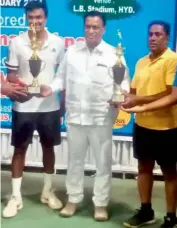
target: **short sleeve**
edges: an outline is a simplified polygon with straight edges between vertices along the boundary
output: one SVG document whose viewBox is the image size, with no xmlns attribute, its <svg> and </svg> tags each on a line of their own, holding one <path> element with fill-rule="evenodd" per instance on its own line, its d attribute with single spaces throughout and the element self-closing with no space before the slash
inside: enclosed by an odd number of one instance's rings
<svg viewBox="0 0 177 228">
<path fill-rule="evenodd" d="M 168 61 L 166 65 L 166 73 L 165 77 L 166 81 L 166 85 L 173 85 L 175 81 L 176 74 L 177 68 L 177 58 L 175 58 L 168 60 Z"/>
<path fill-rule="evenodd" d="M 135 67 L 135 72 L 131 82 L 131 87 L 132 89 L 136 89 L 137 85 L 136 80 L 137 82 L 137 73 L 138 69 L 139 61 L 138 61 Z"/>
<path fill-rule="evenodd" d="M 15 47 L 15 44 L 13 40 L 12 39 L 9 45 L 8 50 L 9 51 L 8 56 L 5 61 L 5 64 L 7 68 L 8 69 L 17 71 L 15 70 L 18 70 L 19 66 L 17 51 Z"/>
</svg>

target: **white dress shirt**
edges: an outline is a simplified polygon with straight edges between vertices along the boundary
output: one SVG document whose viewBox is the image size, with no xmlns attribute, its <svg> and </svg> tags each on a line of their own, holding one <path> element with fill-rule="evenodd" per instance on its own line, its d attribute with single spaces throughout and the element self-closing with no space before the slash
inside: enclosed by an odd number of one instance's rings
<svg viewBox="0 0 177 228">
<path fill-rule="evenodd" d="M 76 44 L 72 46 L 70 46 L 59 68 L 55 78 L 51 86 L 53 92 L 60 90 L 66 90 L 66 120 L 67 124 L 94 125 L 107 125 L 113 122 L 113 108 L 109 106 L 108 100 L 112 99 L 113 91 L 113 83 L 114 85 L 112 67 L 116 62 L 116 52 L 115 48 L 103 41 L 100 43 L 91 53 L 89 50 L 85 42 Z M 126 68 L 124 79 L 120 87 L 124 90 L 129 91 L 129 82 L 128 69 Z M 124 57 L 122 59 L 123 63 L 126 65 Z"/>
</svg>

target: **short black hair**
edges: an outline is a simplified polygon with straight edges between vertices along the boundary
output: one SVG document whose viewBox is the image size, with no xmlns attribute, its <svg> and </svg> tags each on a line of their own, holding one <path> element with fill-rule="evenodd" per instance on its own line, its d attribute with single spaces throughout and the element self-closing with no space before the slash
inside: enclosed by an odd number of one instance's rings
<svg viewBox="0 0 177 228">
<path fill-rule="evenodd" d="M 25 7 L 25 11 L 26 15 L 27 13 L 36 9 L 42 9 L 44 12 L 46 19 L 48 16 L 48 9 L 47 4 L 45 0 L 39 1 L 41 0 L 28 0 L 28 2 L 26 6 Z"/>
<path fill-rule="evenodd" d="M 161 25 L 163 28 L 165 32 L 169 37 L 170 35 L 170 24 L 164 21 L 156 20 L 154 21 L 153 21 L 149 24 L 148 29 L 148 30 L 154 25 Z"/>
<path fill-rule="evenodd" d="M 84 25 L 87 18 L 88 17 L 100 17 L 101 21 L 102 19 L 103 25 L 104 27 L 106 24 L 106 18 L 104 14 L 98 11 L 89 11 L 91 12 L 87 12 L 84 16 Z"/>
</svg>

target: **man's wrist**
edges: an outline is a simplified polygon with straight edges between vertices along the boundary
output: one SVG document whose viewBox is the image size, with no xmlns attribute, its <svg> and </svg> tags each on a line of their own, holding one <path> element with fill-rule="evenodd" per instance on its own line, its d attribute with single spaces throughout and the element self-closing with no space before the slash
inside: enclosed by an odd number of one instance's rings
<svg viewBox="0 0 177 228">
<path fill-rule="evenodd" d="M 140 105 L 144 104 L 143 101 L 144 103 L 143 98 L 142 96 L 135 96 L 135 101 L 136 105 Z"/>
</svg>

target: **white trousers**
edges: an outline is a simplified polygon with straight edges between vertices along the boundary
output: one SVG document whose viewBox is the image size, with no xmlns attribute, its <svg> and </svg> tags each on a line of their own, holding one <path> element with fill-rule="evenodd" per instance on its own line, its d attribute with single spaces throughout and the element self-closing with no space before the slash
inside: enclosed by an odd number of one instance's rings
<svg viewBox="0 0 177 228">
<path fill-rule="evenodd" d="M 82 201 L 84 196 L 83 192 L 84 186 L 84 164 L 87 150 L 89 146 L 91 146 L 96 163 L 96 175 L 94 183 L 93 197 L 92 199 L 95 206 L 107 206 L 109 201 L 110 195 L 111 186 L 112 166 L 112 125 L 108 126 L 84 126 L 80 125 L 68 124 L 68 130 L 67 134 L 68 142 L 68 150 L 69 154 L 68 161 L 68 166 L 66 182 L 67 193 L 69 197 L 68 201 L 74 203 L 78 203 Z"/>
</svg>

